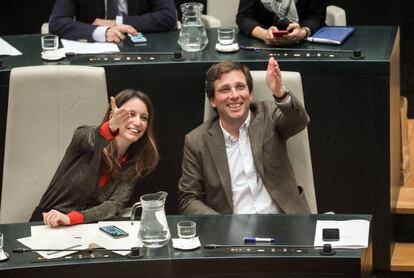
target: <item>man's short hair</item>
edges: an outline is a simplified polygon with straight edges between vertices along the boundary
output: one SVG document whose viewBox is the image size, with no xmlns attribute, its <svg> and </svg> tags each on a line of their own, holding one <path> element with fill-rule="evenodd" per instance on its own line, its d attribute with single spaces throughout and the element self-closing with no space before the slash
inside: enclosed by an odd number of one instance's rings
<svg viewBox="0 0 414 278">
<path fill-rule="evenodd" d="M 228 73 L 234 70 L 240 71 L 244 74 L 248 88 L 249 88 L 249 93 L 251 93 L 253 89 L 253 82 L 251 74 L 249 69 L 245 66 L 237 62 L 229 61 L 223 61 L 223 62 L 212 65 L 208 70 L 206 74 L 206 83 L 205 88 L 208 99 L 210 100 L 214 97 L 215 91 L 215 81 L 219 79 L 223 74 Z"/>
</svg>

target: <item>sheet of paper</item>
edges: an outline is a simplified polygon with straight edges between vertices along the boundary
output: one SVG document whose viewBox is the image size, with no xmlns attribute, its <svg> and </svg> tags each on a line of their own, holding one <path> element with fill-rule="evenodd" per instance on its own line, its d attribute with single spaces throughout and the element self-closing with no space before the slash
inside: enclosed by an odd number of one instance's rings
<svg viewBox="0 0 414 278">
<path fill-rule="evenodd" d="M 72 52 L 78 54 L 89 54 L 106 53 L 110 53 L 119 52 L 120 51 L 118 47 L 115 43 L 111 43 L 91 42 L 84 42 L 61 39 L 61 41 L 63 45 L 67 52 Z"/>
<path fill-rule="evenodd" d="M 69 234 L 62 231 L 58 231 L 53 233 L 53 237 L 50 237 L 50 234 L 41 234 L 34 236 L 23 238 L 17 240 L 31 249 L 41 249 L 46 251 L 37 251 L 40 255 L 48 259 L 59 258 L 73 253 L 77 251 L 59 251 L 65 249 L 84 249 L 88 247 L 83 243 L 82 239 L 75 238 Z"/>
<path fill-rule="evenodd" d="M 15 56 L 22 55 L 22 53 L 14 47 L 7 42 L 1 38 L 0 39 L 0 55 L 6 55 Z"/>
<path fill-rule="evenodd" d="M 94 235 L 95 235 L 98 228 L 97 222 L 92 224 L 83 224 L 71 226 L 64 226 L 56 228 L 52 228 L 44 225 L 40 226 L 31 226 L 31 233 L 32 237 L 49 236 L 47 237 L 54 238 L 62 235 L 66 238 L 73 238 L 81 241 L 87 246 Z"/>
<path fill-rule="evenodd" d="M 135 221 L 133 226 L 129 221 L 102 221 L 98 223 L 98 226 L 114 225 L 125 231 L 129 234 L 128 237 L 120 238 L 113 238 L 102 231 L 98 231 L 95 235 L 90 241 L 90 248 L 98 247 L 102 247 L 106 249 L 125 249 L 125 251 L 119 250 L 114 252 L 121 255 L 125 255 L 129 253 L 132 247 L 142 247 L 142 242 L 138 238 L 138 234 L 140 223 L 140 221 Z"/>
<path fill-rule="evenodd" d="M 318 220 L 316 224 L 316 229 L 315 233 L 314 246 L 317 247 L 323 247 L 324 244 L 329 243 L 334 248 L 347 248 L 351 249 L 366 248 L 368 247 L 369 234 L 369 230 L 370 222 L 366 220 L 357 220 L 335 221 L 326 221 Z M 338 228 L 340 237 L 339 241 L 323 241 L 322 236 L 322 228 Z"/>
<path fill-rule="evenodd" d="M 138 233 L 140 222 L 136 220 L 132 226 L 130 221 L 103 221 L 95 224 L 85 224 L 70 226 L 66 226 L 55 228 L 51 228 L 47 226 L 31 226 L 31 236 L 18 239 L 18 241 L 32 249 L 41 249 L 46 251 L 36 251 L 42 256 L 48 259 L 63 257 L 78 251 L 69 251 L 71 249 L 81 250 L 91 248 L 120 249 L 112 251 L 121 255 L 127 255 L 132 247 L 141 247 L 143 243 L 138 240 Z M 128 233 L 128 237 L 115 239 L 99 230 L 99 226 L 115 225 Z M 68 251 L 57 251 L 63 249 L 68 249 Z"/>
</svg>

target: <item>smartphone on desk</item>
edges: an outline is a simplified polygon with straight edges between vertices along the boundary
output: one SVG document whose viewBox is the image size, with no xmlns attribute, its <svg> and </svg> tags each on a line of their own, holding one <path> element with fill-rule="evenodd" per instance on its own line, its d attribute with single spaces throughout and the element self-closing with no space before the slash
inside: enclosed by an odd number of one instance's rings
<svg viewBox="0 0 414 278">
<path fill-rule="evenodd" d="M 128 34 L 128 36 L 129 36 L 132 43 L 137 44 L 142 44 L 147 43 L 147 39 L 144 37 L 142 33 L 139 32 L 135 35 Z"/>
<path fill-rule="evenodd" d="M 287 30 L 273 30 L 272 32 L 274 37 L 283 37 L 285 35 L 289 34 L 289 31 Z"/>
<path fill-rule="evenodd" d="M 114 238 L 120 238 L 127 237 L 129 234 L 123 230 L 118 227 L 114 225 L 109 225 L 105 226 L 99 227 L 100 230 L 105 233 L 109 235 Z"/>
</svg>

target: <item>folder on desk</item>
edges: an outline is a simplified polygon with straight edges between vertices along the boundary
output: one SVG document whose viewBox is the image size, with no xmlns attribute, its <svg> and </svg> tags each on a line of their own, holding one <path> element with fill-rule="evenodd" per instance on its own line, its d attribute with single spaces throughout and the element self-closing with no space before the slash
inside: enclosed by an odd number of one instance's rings
<svg viewBox="0 0 414 278">
<path fill-rule="evenodd" d="M 308 41 L 312 42 L 328 44 L 333 44 L 340 45 L 353 33 L 354 29 L 353 27 L 332 27 L 326 26 L 321 28 L 310 37 L 307 38 Z"/>
</svg>

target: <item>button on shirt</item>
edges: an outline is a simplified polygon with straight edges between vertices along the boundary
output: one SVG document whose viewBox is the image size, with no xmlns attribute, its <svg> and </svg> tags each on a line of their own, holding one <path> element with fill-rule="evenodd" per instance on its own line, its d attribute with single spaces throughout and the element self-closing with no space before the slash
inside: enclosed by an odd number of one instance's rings
<svg viewBox="0 0 414 278">
<path fill-rule="evenodd" d="M 248 117 L 239 130 L 239 139 L 233 137 L 225 130 L 220 121 L 220 125 L 223 132 L 231 179 L 233 198 L 233 213 L 238 214 L 262 214 L 279 213 L 280 210 L 269 194 L 255 168 L 248 132 L 248 128 L 250 124 L 250 110 L 248 116 Z"/>
</svg>

